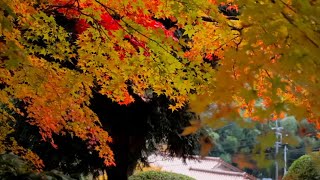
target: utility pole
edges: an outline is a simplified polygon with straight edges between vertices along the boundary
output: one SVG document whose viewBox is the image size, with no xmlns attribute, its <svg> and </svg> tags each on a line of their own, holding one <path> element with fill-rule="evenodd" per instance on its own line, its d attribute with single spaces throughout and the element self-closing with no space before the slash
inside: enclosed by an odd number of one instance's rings
<svg viewBox="0 0 320 180">
<path fill-rule="evenodd" d="M 279 151 L 279 147 L 281 147 L 282 143 L 282 133 L 283 127 L 278 126 L 278 120 L 274 121 L 276 122 L 276 127 L 273 127 L 272 130 L 275 130 L 275 134 L 277 139 L 275 143 L 275 180 L 278 180 L 278 166 L 277 155 Z"/>
<path fill-rule="evenodd" d="M 288 149 L 286 145 L 288 144 L 284 144 L 284 174 L 283 175 L 285 176 L 287 172 L 287 151 Z"/>
</svg>

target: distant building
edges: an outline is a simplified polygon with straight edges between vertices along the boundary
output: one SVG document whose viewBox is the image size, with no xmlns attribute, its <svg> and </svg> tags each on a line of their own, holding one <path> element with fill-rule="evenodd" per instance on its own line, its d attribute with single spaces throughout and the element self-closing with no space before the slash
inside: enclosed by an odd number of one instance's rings
<svg viewBox="0 0 320 180">
<path fill-rule="evenodd" d="M 160 168 L 165 171 L 183 174 L 194 178 L 198 180 L 256 180 L 255 176 L 250 175 L 236 167 L 232 166 L 233 165 L 227 163 L 220 158 L 214 157 L 207 157 L 201 158 L 195 155 L 194 160 L 187 160 L 185 164 L 181 159 L 177 158 L 172 158 L 160 156 L 153 155 L 148 158 L 151 166 L 156 166 Z"/>
</svg>

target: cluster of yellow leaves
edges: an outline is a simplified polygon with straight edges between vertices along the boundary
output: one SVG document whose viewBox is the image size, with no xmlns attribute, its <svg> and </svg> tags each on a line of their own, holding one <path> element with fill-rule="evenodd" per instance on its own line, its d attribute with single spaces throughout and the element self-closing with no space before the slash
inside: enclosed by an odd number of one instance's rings
<svg viewBox="0 0 320 180">
<path fill-rule="evenodd" d="M 230 46 L 234 44 L 234 39 L 239 36 L 236 34 L 234 35 L 232 31 L 230 31 L 223 29 L 219 26 L 213 23 L 203 22 L 199 22 L 196 26 L 192 25 L 186 26 L 184 27 L 186 30 L 185 34 L 189 35 L 193 40 L 187 44 L 191 49 L 183 54 L 191 61 L 198 61 L 202 62 L 204 57 L 209 57 L 214 55 L 220 59 L 222 59 L 224 54 L 224 48 L 229 45 Z"/>
<path fill-rule="evenodd" d="M 220 117 L 227 117 L 231 114 L 235 115 L 232 121 L 237 117 L 244 118 L 249 118 L 261 122 L 265 122 L 271 120 L 281 119 L 286 115 L 294 115 L 296 119 L 301 120 L 306 118 L 320 129 L 320 106 L 317 94 L 320 91 L 318 71 L 319 67 L 318 58 L 320 55 L 319 47 L 320 42 L 319 25 L 319 13 L 320 6 L 319 2 L 311 1 L 300 1 L 296 0 L 288 1 L 277 1 L 273 3 L 269 1 L 262 1 L 256 2 L 248 0 L 237 0 L 241 13 L 236 25 L 232 20 L 227 23 L 238 31 L 241 39 L 236 40 L 228 45 L 236 48 L 224 48 L 224 53 L 218 69 L 214 76 L 216 83 L 210 85 L 210 92 L 200 96 L 191 101 L 191 107 L 199 113 L 208 110 L 208 104 L 215 104 L 218 106 L 229 104 L 231 108 L 238 111 L 238 116 L 233 111 L 226 111 Z M 219 123 L 216 118 L 210 118 L 209 124 L 214 125 Z M 193 54 L 201 53 L 204 48 L 200 46 Z M 218 113 L 216 108 L 212 110 L 213 116 Z M 212 42 L 205 47 L 216 45 Z M 261 9 L 267 10 L 266 13 L 261 13 Z M 203 40 L 198 44 L 207 42 Z"/>
<path fill-rule="evenodd" d="M 135 94 L 144 94 L 145 89 L 151 89 L 158 95 L 164 94 L 174 102 L 168 107 L 173 111 L 179 109 L 188 102 L 191 90 L 199 94 L 205 93 L 207 84 L 212 83 L 214 71 L 211 66 L 201 60 L 205 54 L 214 54 L 221 57 L 222 52 L 221 48 L 231 42 L 234 37 L 231 32 L 223 28 L 223 25 L 218 26 L 210 22 L 201 22 L 201 17 L 205 15 L 210 16 L 198 10 L 192 13 L 197 13 L 193 19 L 199 19 L 199 24 L 193 25 L 194 20 L 187 20 L 189 24 L 182 27 L 189 27 L 194 26 L 197 33 L 193 34 L 188 32 L 184 33 L 195 38 L 194 43 L 185 44 L 192 49 L 185 54 L 194 54 L 185 59 L 180 44 L 184 41 L 176 42 L 169 38 L 160 30 L 146 27 L 138 21 L 139 16 L 147 16 L 153 13 L 156 17 L 160 18 L 164 16 L 159 14 L 172 5 L 170 12 L 173 13 L 180 23 L 179 19 L 186 19 L 190 18 L 176 12 L 178 7 L 198 8 L 199 4 L 192 2 L 187 2 L 187 5 L 179 2 L 173 2 L 154 1 L 159 6 L 155 6 L 147 2 L 131 3 L 123 2 L 114 4 L 112 1 L 90 1 L 91 5 L 83 8 L 82 12 L 86 12 L 88 8 L 101 9 L 92 17 L 79 15 L 88 22 L 95 22 L 101 18 L 94 19 L 99 14 L 104 10 L 112 14 L 123 15 L 122 19 L 117 23 L 121 28 L 114 30 L 101 29 L 97 30 L 96 24 L 88 28 L 79 36 L 77 41 L 79 58 L 77 65 L 85 72 L 91 74 L 97 81 L 101 88 L 100 93 L 107 96 L 120 104 L 128 104 L 134 101 L 127 91 L 128 84 L 133 89 Z M 145 45 L 145 48 L 139 48 L 139 52 L 132 44 L 122 39 L 127 35 L 134 37 L 136 41 Z M 207 38 L 208 35 L 212 37 L 210 41 Z M 202 44 L 206 40 L 209 44 Z M 212 43 L 217 44 L 212 47 Z M 177 51 L 177 55 L 172 54 Z M 162 7 L 166 4 L 166 8 Z"/>
<path fill-rule="evenodd" d="M 67 33 L 60 27 L 55 22 L 54 18 L 46 16 L 43 12 L 33 9 L 33 5 L 34 1 L 25 1 L 23 2 L 7 2 L 6 5 L 16 12 L 19 18 L 18 24 L 28 30 L 23 33 L 19 26 L 2 27 L 1 34 L 5 39 L 0 43 L 2 63 L 0 67 L 1 74 L 0 78 L 2 83 L 5 87 L 1 91 L 0 101 L 3 106 L 29 119 L 30 124 L 38 126 L 43 139 L 49 140 L 54 147 L 56 147 L 52 138 L 52 134 L 62 134 L 69 133 L 75 135 L 91 144 L 99 152 L 99 156 L 105 159 L 105 165 L 114 165 L 113 153 L 108 144 L 112 141 L 108 134 L 99 125 L 99 120 L 96 114 L 88 107 L 90 98 L 92 96 L 91 89 L 93 86 L 93 78 L 89 75 L 84 74 L 65 68 L 61 68 L 59 63 L 49 62 L 36 55 L 49 56 L 60 61 L 70 60 L 73 56 L 71 48 L 73 48 L 67 40 Z M 29 159 L 35 159 L 34 164 L 41 169 L 41 162 L 33 153 L 27 152 L 22 155 Z M 17 100 L 26 104 L 26 108 L 27 114 L 22 114 L 12 101 Z M 18 153 L 24 149 L 18 146 L 13 146 L 6 150 Z M 47 46 L 43 47 L 37 46 L 31 43 L 33 41 L 39 41 L 41 38 Z"/>
<path fill-rule="evenodd" d="M 255 65 L 259 68 L 260 73 L 252 74 L 253 76 L 259 74 L 259 79 L 253 80 L 256 82 L 247 84 L 255 89 L 258 97 L 262 99 L 267 108 L 259 111 L 264 113 L 263 118 L 271 118 L 270 113 L 278 116 L 282 113 L 295 115 L 298 120 L 306 118 L 311 122 L 319 125 L 319 112 L 320 108 L 316 92 L 319 92 L 319 80 L 316 74 L 319 67 L 317 58 L 320 54 L 319 49 L 319 42 L 320 36 L 317 31 L 319 22 L 318 18 L 320 5 L 318 2 L 305 1 L 305 2 L 293 0 L 291 1 L 283 1 L 274 3 L 264 2 L 253 3 L 248 1 L 242 1 L 240 2 L 247 5 L 239 19 L 248 27 L 242 31 L 243 38 L 247 39 L 246 44 L 240 51 L 247 52 L 252 56 L 246 56 L 239 54 L 238 61 L 246 62 L 254 60 Z M 272 10 L 272 14 L 260 14 L 254 9 L 262 9 L 266 8 Z M 252 44 L 252 48 L 248 48 Z"/>
</svg>

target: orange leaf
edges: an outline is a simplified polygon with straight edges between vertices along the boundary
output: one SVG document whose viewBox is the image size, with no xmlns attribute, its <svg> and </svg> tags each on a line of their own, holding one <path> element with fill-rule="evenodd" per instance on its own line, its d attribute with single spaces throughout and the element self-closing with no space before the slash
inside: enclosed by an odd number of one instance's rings
<svg viewBox="0 0 320 180">
<path fill-rule="evenodd" d="M 201 127 L 197 125 L 191 125 L 193 126 L 186 127 L 182 133 L 181 134 L 182 136 L 186 136 L 192 134 L 193 134 Z"/>
<path fill-rule="evenodd" d="M 213 143 L 210 137 L 206 136 L 202 136 L 201 138 L 200 136 L 200 146 L 201 144 L 200 152 L 200 156 L 202 157 L 207 156 L 213 147 L 214 144 Z"/>
</svg>

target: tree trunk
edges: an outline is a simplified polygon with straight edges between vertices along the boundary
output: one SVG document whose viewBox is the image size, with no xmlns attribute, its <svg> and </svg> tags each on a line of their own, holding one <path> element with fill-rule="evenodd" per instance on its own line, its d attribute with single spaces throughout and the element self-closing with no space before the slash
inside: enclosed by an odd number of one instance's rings
<svg viewBox="0 0 320 180">
<path fill-rule="evenodd" d="M 129 164 L 128 157 L 128 152 L 129 146 L 127 136 L 124 134 L 116 136 L 114 134 L 113 139 L 114 144 L 112 145 L 112 149 L 114 153 L 115 157 L 116 166 L 115 167 L 111 167 L 107 172 L 108 176 L 108 179 L 113 180 L 127 180 L 128 178 L 128 172 L 127 174 Z"/>
<path fill-rule="evenodd" d="M 109 180 L 127 180 L 128 176 L 132 175 L 138 161 L 141 156 L 141 152 L 145 147 L 145 138 L 147 131 L 148 133 L 147 121 L 151 111 L 151 106 L 137 98 L 135 103 L 127 106 L 121 106 L 111 101 L 104 96 L 96 94 L 92 101 L 92 109 L 96 112 L 100 119 L 104 127 L 111 137 L 112 137 L 113 141 L 110 145 L 115 157 L 116 167 L 107 167 L 107 172 Z"/>
<path fill-rule="evenodd" d="M 108 178 L 111 180 L 127 180 L 129 176 L 131 176 L 133 173 L 138 161 L 141 156 L 141 152 L 143 148 L 145 145 L 145 139 L 141 136 L 134 136 L 136 137 L 130 136 L 124 132 L 123 134 L 115 136 L 116 135 L 112 136 L 114 141 L 112 147 L 115 157 L 116 166 L 108 168 L 107 175 L 108 173 Z"/>
</svg>

